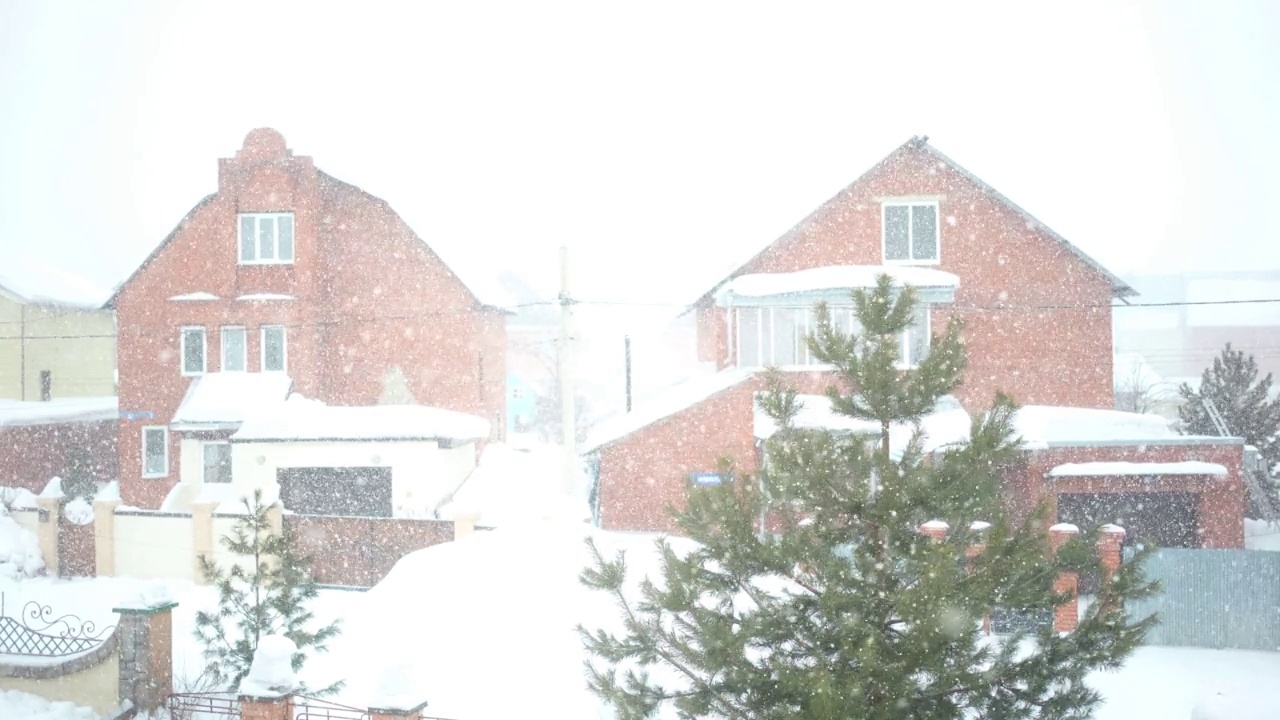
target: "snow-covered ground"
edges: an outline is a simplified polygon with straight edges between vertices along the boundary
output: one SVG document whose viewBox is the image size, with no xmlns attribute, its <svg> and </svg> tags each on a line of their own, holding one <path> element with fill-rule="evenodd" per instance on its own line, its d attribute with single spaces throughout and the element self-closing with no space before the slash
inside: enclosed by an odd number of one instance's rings
<svg viewBox="0 0 1280 720">
<path fill-rule="evenodd" d="M 586 590 L 578 582 L 579 571 L 589 560 L 582 540 L 594 536 L 606 553 L 625 549 L 632 573 L 652 573 L 657 565 L 650 535 L 602 532 L 578 523 L 556 520 L 538 523 L 528 522 L 478 533 L 462 541 L 425 549 L 405 557 L 381 584 L 367 592 L 324 590 L 314 605 L 318 623 L 341 618 L 344 630 L 329 652 L 309 660 L 300 678 L 315 687 L 342 677 L 349 685 L 335 700 L 360 707 L 394 696 L 427 699 L 431 714 L 468 720 L 493 720 L 549 714 L 568 720 L 610 717 L 586 689 L 582 670 L 585 655 L 574 629 L 578 623 L 611 626 L 618 618 L 609 597 Z M 1107 699 L 1097 720 L 1186 720 L 1198 702 L 1219 712 L 1202 718 L 1230 717 L 1239 720 L 1280 717 L 1271 688 L 1280 671 L 1280 653 L 1146 647 L 1118 672 L 1099 673 L 1091 680 Z M 50 605 L 57 614 L 69 612 L 109 625 L 115 622 L 109 608 L 147 588 L 148 582 L 116 578 L 65 580 L 0 580 L 12 608 L 31 598 Z M 175 674 L 180 687 L 200 670 L 199 649 L 192 639 L 194 612 L 215 606 L 214 591 L 188 583 L 169 583 L 167 587 L 179 604 L 175 617 Z M 77 715 L 47 715 L 48 720 L 72 720 Z M 0 718 L 27 716 L 9 713 L 0 705 Z"/>
<path fill-rule="evenodd" d="M 1247 549 L 1273 551 L 1280 551 L 1280 523 L 1270 524 L 1262 520 L 1245 519 L 1245 545 Z"/>
<path fill-rule="evenodd" d="M 90 708 L 67 702 L 51 702 L 41 697 L 24 692 L 0 690 L 0 718 L 16 720 L 97 720 L 97 714 Z"/>
</svg>

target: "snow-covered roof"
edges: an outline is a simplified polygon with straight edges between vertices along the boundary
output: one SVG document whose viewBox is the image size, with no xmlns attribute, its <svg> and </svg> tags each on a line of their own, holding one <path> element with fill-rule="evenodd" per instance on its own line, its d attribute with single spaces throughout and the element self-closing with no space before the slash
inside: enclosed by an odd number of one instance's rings
<svg viewBox="0 0 1280 720">
<path fill-rule="evenodd" d="M 1183 461 L 1179 462 L 1093 462 L 1061 464 L 1051 469 L 1048 474 L 1051 477 L 1116 476 L 1199 475 L 1227 476 L 1228 472 L 1227 468 L 1220 464 L 1197 461 Z"/>
<path fill-rule="evenodd" d="M 268 441 L 385 440 L 438 440 L 467 441 L 487 438 L 490 432 L 490 423 L 481 417 L 436 407 L 416 405 L 333 406 L 295 395 L 285 403 L 260 408 L 248 415 L 231 439 L 237 442 Z"/>
<path fill-rule="evenodd" d="M 111 293 L 108 289 L 102 288 L 83 278 L 31 257 L 18 254 L 7 253 L 0 267 L 0 290 L 6 291 L 23 302 L 89 309 L 98 309 Z"/>
<path fill-rule="evenodd" d="M 971 417 L 954 397 L 947 396 L 940 399 L 933 412 L 921 418 L 920 429 L 923 433 L 924 452 L 932 452 L 946 446 L 966 442 L 970 436 Z M 801 410 L 792 422 L 796 428 L 823 429 L 853 433 L 879 433 L 879 423 L 839 414 L 832 410 L 829 398 L 823 395 L 800 395 Z M 910 423 L 896 423 L 890 427 L 890 451 L 895 458 L 900 456 L 917 428 Z M 767 439 L 777 432 L 777 424 L 757 403 L 754 414 L 754 432 L 757 439 Z"/>
<path fill-rule="evenodd" d="M 58 398 L 43 402 L 5 400 L 0 398 L 0 426 L 16 426 L 54 424 L 69 422 L 87 422 L 113 420 L 118 418 L 117 397 L 84 397 Z"/>
<path fill-rule="evenodd" d="M 619 414 L 603 420 L 588 431 L 587 439 L 579 450 L 583 453 L 593 452 L 641 429 L 691 407 L 704 400 L 733 387 L 753 377 L 754 371 L 749 369 L 731 368 L 711 375 L 696 377 L 671 387 L 638 404 L 630 413 Z"/>
<path fill-rule="evenodd" d="M 1019 409 L 1014 419 L 1015 433 L 1022 437 L 1024 449 L 1041 449 L 1057 445 L 1126 442 L 1164 442 L 1185 441 L 1188 436 L 1180 436 L 1170 426 L 1170 420 L 1158 415 L 1087 408 L 1029 405 Z"/>
<path fill-rule="evenodd" d="M 816 267 L 792 272 L 749 274 L 736 277 L 723 287 L 718 295 L 731 295 L 739 297 L 759 297 L 829 290 L 868 288 L 874 287 L 881 275 L 889 275 L 897 286 L 949 288 L 959 288 L 959 277 L 953 274 L 927 267 L 893 265 L 885 266 L 861 266 L 844 265 Z"/>
<path fill-rule="evenodd" d="M 293 386 L 292 378 L 280 373 L 216 372 L 194 377 L 172 421 L 175 429 L 182 430 L 184 425 L 192 429 L 202 426 L 217 426 L 236 425 L 265 408 L 283 404 Z"/>
</svg>

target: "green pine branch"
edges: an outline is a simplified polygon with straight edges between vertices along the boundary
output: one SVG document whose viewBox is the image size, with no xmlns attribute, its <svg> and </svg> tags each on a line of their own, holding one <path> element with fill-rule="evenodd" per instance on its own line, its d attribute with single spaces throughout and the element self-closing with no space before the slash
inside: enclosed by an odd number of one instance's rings
<svg viewBox="0 0 1280 720">
<path fill-rule="evenodd" d="M 1050 554 L 1044 508 L 1023 518 L 1005 508 L 999 480 L 1020 459 L 1019 440 L 1012 435 L 1016 403 L 1003 395 L 973 421 L 967 444 L 927 452 L 919 421 L 958 386 L 966 362 L 958 323 L 935 337 L 928 357 L 910 370 L 898 366 L 900 337 L 914 317 L 915 294 L 881 278 L 874 289 L 854 295 L 858 330 L 841 333 L 821 304 L 809 347 L 815 358 L 834 367 L 839 381 L 827 391 L 834 411 L 867 422 L 872 431 L 854 434 L 795 428 L 800 396 L 774 372 L 759 405 L 777 424 L 758 475 L 738 475 L 726 460 L 722 486 L 692 489 L 686 505 L 675 517 L 680 533 L 698 542 L 687 553 L 659 541 L 660 576 L 631 583 L 625 555 L 606 557 L 590 542 L 591 564 L 580 576 L 584 585 L 611 596 L 621 612 L 619 629 L 578 628 L 588 654 L 587 685 L 625 718 L 648 718 L 665 706 L 682 718 L 851 719 L 1088 718 L 1099 698 L 1083 681 L 1091 671 L 1117 667 L 1140 645 L 1154 618 L 1129 619 L 1122 605 L 1155 590 L 1141 578 L 1142 555 L 1115 574 L 1074 632 L 1060 636 L 1047 627 L 998 640 L 981 633 L 982 618 L 998 610 L 1051 611 L 1067 599 L 1052 589 L 1059 569 L 1086 567 L 1077 547 Z M 922 535 L 918 528 L 929 520 L 945 520 L 952 529 L 940 543 Z M 890 432 L 914 426 L 918 429 L 902 449 L 890 444 Z M 981 540 L 985 550 L 967 561 L 966 549 Z M 970 528 L 978 519 L 991 525 L 980 533 Z"/>
</svg>

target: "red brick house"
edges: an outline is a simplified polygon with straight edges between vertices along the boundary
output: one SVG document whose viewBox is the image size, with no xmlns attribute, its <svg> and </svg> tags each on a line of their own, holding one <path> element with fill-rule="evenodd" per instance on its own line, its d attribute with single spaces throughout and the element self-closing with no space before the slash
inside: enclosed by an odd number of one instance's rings
<svg viewBox="0 0 1280 720">
<path fill-rule="evenodd" d="M 600 424 L 584 447 L 596 482 L 597 519 L 606 528 L 633 530 L 670 530 L 664 507 L 681 501 L 697 475 L 714 472 L 720 457 L 733 457 L 739 470 L 754 471 L 758 444 L 753 397 L 764 385 L 757 371 L 768 364 L 784 368 L 800 392 L 819 393 L 832 379 L 808 354 L 804 341 L 816 301 L 828 301 L 839 324 L 851 324 L 851 291 L 872 286 L 881 272 L 917 289 L 922 305 L 917 323 L 902 339 L 901 364 L 909 368 L 928 352 L 931 329 L 941 329 L 953 316 L 964 320 L 968 367 L 956 399 L 971 413 L 989 405 L 998 389 L 1025 405 L 1105 409 L 1113 407 L 1111 302 L 1136 294 L 1129 286 L 1004 196 L 931 147 L 925 138 L 911 139 L 713 287 L 691 306 L 698 325 L 697 361 L 714 362 L 720 373 L 673 389 L 650 410 L 641 409 Z M 1207 488 L 1236 498 L 1221 501 L 1224 508 L 1242 507 L 1238 459 L 1230 477 Z M 1241 541 L 1225 529 L 1208 534 L 1226 547 Z M 1112 459 L 1105 438 L 1094 438 L 1096 458 Z M 1048 494 L 1044 484 L 1023 483 L 1028 493 Z M 1242 454 L 1242 445 L 1228 442 L 1232 458 Z M 1173 442 L 1166 432 L 1147 439 Z M 1191 482 L 1185 474 L 1173 483 Z"/>
<path fill-rule="evenodd" d="M 483 416 L 501 434 L 505 390 L 505 317 L 495 298 L 479 296 L 384 201 L 317 169 L 310 157 L 294 155 L 278 132 L 260 128 L 249 133 L 236 156 L 219 160 L 217 191 L 200 201 L 110 299 L 118 323 L 121 491 L 126 504 L 156 508 L 178 479 L 178 463 L 201 462 L 201 458 L 179 458 L 180 438 L 210 443 L 204 462 L 228 462 L 219 444 L 230 429 L 216 424 L 171 426 L 188 392 L 205 373 L 282 374 L 294 392 L 335 405 L 370 405 L 380 402 L 415 402 Z"/>
</svg>

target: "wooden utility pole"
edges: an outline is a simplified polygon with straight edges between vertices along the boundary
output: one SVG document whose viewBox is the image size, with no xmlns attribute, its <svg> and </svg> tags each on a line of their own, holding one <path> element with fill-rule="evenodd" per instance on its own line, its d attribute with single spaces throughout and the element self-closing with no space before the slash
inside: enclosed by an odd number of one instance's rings
<svg viewBox="0 0 1280 720">
<path fill-rule="evenodd" d="M 561 308 L 561 317 L 557 351 L 557 370 L 561 409 L 562 439 L 564 457 L 563 478 L 566 492 L 573 493 L 577 490 L 578 474 L 576 407 L 573 379 L 572 346 L 573 334 L 573 301 L 570 290 L 569 256 L 567 246 L 560 246 L 560 264 L 561 286 L 559 301 Z"/>
</svg>

